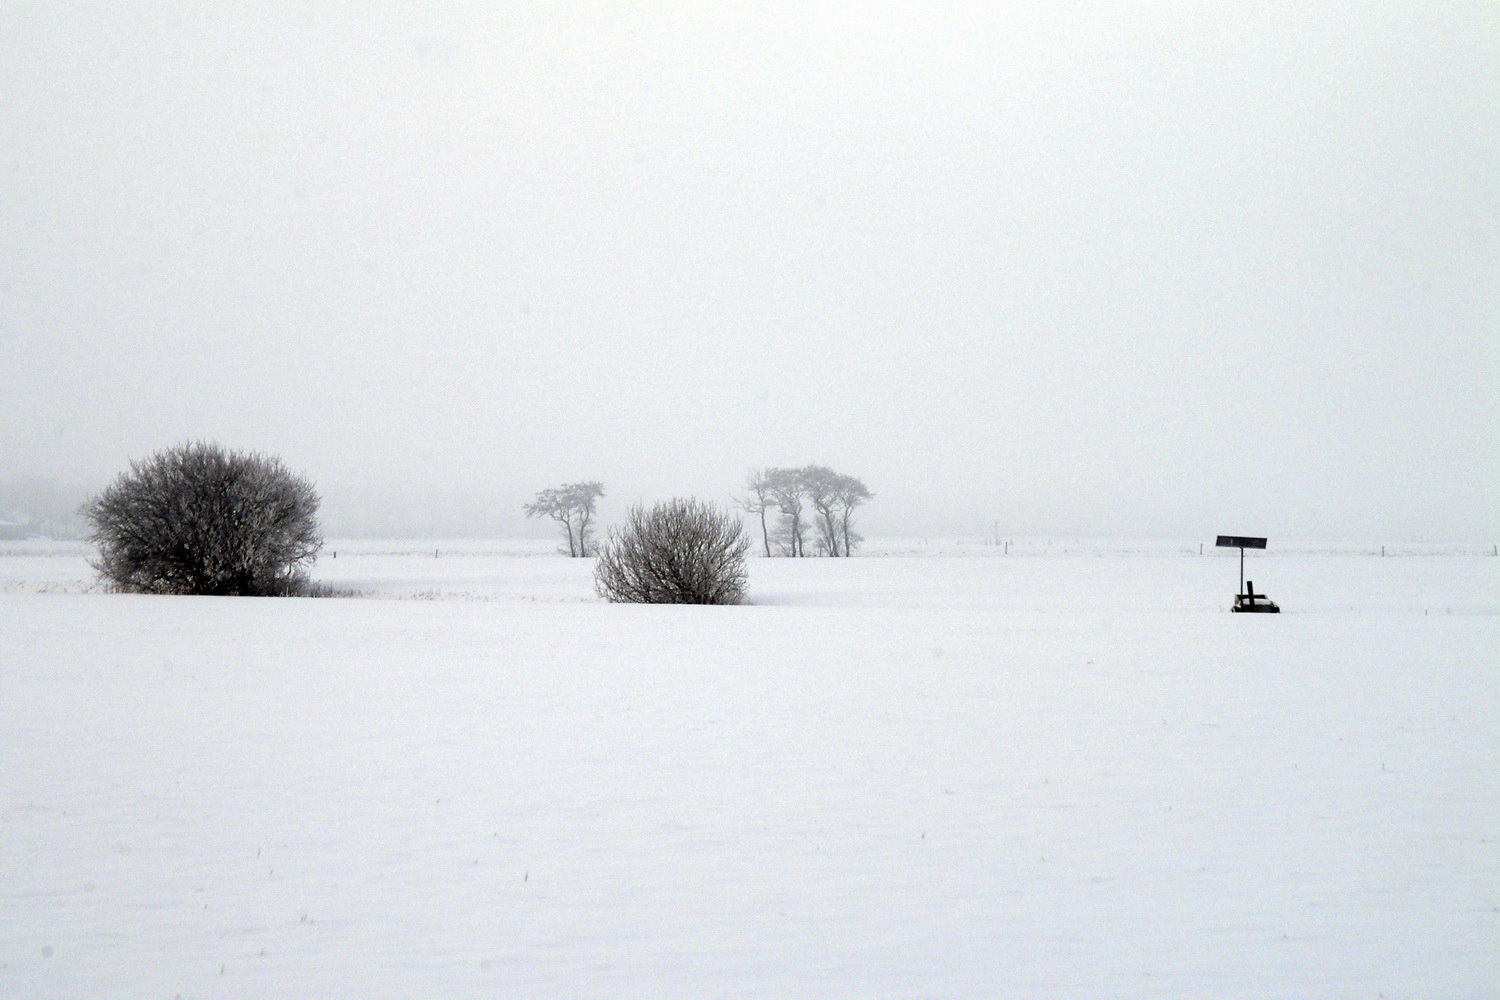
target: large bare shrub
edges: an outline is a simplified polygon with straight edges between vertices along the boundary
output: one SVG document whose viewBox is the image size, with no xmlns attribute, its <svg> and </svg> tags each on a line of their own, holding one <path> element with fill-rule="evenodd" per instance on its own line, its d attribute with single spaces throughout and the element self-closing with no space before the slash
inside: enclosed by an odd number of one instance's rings
<svg viewBox="0 0 1500 1000">
<path fill-rule="evenodd" d="M 738 517 L 695 499 L 671 499 L 646 508 L 638 504 L 629 509 L 624 527 L 610 532 L 608 542 L 594 569 L 597 593 L 611 601 L 629 603 L 742 604 L 746 591 L 745 553 L 750 543 Z"/>
<path fill-rule="evenodd" d="M 278 458 L 226 450 L 215 443 L 192 442 L 166 449 L 138 462 L 79 510 L 92 527 L 97 556 L 93 566 L 107 583 L 120 590 L 145 593 L 219 595 L 288 595 L 306 590 L 305 567 L 311 563 L 323 542 L 316 517 L 319 499 L 310 482 L 289 472 Z"/>
</svg>

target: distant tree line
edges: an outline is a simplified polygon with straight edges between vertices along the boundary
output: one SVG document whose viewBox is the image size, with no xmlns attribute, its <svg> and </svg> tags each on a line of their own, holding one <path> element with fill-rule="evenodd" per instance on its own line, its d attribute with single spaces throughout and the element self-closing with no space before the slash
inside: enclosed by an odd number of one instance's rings
<svg viewBox="0 0 1500 1000">
<path fill-rule="evenodd" d="M 306 574 L 324 541 L 317 520 L 319 498 L 310 481 L 290 472 L 277 457 L 228 450 L 214 443 L 190 441 L 138 461 L 80 509 L 98 551 L 93 565 L 111 588 L 141 593 L 220 595 L 289 595 L 331 593 L 312 584 Z M 631 508 L 625 524 L 601 547 L 594 543 L 596 504 L 605 495 L 602 482 L 586 481 L 545 489 L 524 507 L 528 517 L 547 517 L 561 524 L 571 557 L 597 556 L 596 588 L 607 600 L 640 603 L 741 603 L 745 595 L 744 555 L 750 544 L 741 517 L 690 498 Z M 816 464 L 792 469 L 768 468 L 751 471 L 739 506 L 759 517 L 765 553 L 799 557 L 811 554 L 849 556 L 862 539 L 852 526 L 854 510 L 874 496 L 859 479 Z"/>
<path fill-rule="evenodd" d="M 813 554 L 834 557 L 851 555 L 863 538 L 851 528 L 854 511 L 874 496 L 861 480 L 820 465 L 810 465 L 797 468 L 762 468 L 749 471 L 744 486 L 746 492 L 738 501 L 741 508 L 759 518 L 765 556 L 776 554 L 791 557 L 807 556 L 810 535 Z M 767 515 L 776 512 L 774 523 L 768 523 Z"/>
<path fill-rule="evenodd" d="M 73 491 L 52 480 L 34 479 L 13 479 L 0 482 L 0 540 L 11 539 L 17 540 L 41 537 L 56 539 L 83 538 L 86 532 L 85 523 L 76 512 L 78 501 Z"/>
</svg>

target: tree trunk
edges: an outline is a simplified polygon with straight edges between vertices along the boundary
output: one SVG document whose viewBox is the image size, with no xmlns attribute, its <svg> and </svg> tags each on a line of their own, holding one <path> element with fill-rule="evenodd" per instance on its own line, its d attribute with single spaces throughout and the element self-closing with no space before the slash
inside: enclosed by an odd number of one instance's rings
<svg viewBox="0 0 1500 1000">
<path fill-rule="evenodd" d="M 833 514 L 832 507 L 822 513 L 825 531 L 832 557 L 840 556 L 838 526 Z"/>
</svg>

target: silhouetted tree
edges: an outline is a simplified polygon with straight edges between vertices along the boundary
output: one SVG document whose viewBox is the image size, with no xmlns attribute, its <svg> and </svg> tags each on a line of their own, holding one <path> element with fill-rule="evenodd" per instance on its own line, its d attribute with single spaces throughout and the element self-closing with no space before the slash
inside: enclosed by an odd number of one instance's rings
<svg viewBox="0 0 1500 1000">
<path fill-rule="evenodd" d="M 628 603 L 736 604 L 744 601 L 747 579 L 744 556 L 750 544 L 738 516 L 693 499 L 671 499 L 646 508 L 638 504 L 630 509 L 624 527 L 612 531 L 595 567 L 596 591 L 610 601 Z"/>
<path fill-rule="evenodd" d="M 796 470 L 806 499 L 813 509 L 819 550 L 834 558 L 841 554 L 840 545 L 841 538 L 837 513 L 838 505 L 838 492 L 841 476 L 826 466 L 810 465 Z"/>
<path fill-rule="evenodd" d="M 527 517 L 548 517 L 557 521 L 564 527 L 571 557 L 584 557 L 589 555 L 591 539 L 591 524 L 595 513 L 597 500 L 605 494 L 601 482 L 592 481 L 564 485 L 556 488 L 545 489 L 537 493 L 535 501 L 524 506 Z"/>
<path fill-rule="evenodd" d="M 140 593 L 253 596 L 298 594 L 308 589 L 305 573 L 323 543 L 316 516 L 320 500 L 310 482 L 289 472 L 277 457 L 230 451 L 214 443 L 193 442 L 166 449 L 138 462 L 79 510 L 92 527 L 91 541 L 98 547 L 93 567 L 116 589 Z"/>
<path fill-rule="evenodd" d="M 789 556 L 798 557 L 805 555 L 805 543 L 806 525 L 803 519 L 805 488 L 800 469 L 773 468 L 768 471 L 768 488 L 770 498 L 783 515 L 780 535 L 785 539 L 785 550 Z"/>
<path fill-rule="evenodd" d="M 738 498 L 737 503 L 746 512 L 758 515 L 760 523 L 765 554 L 768 558 L 771 554 L 770 539 L 766 521 L 766 514 L 774 505 L 771 493 L 770 469 L 752 469 L 747 475 L 744 487 L 749 494 Z"/>
<path fill-rule="evenodd" d="M 862 537 L 851 531 L 851 522 L 854 509 L 874 497 L 862 481 L 856 477 L 841 474 L 836 477 L 834 490 L 835 506 L 843 542 L 843 554 L 849 557 Z"/>
</svg>

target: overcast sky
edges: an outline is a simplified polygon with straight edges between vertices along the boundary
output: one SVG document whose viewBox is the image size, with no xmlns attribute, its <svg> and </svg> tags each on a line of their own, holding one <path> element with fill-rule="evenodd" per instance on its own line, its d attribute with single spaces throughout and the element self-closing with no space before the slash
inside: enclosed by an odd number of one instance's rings
<svg viewBox="0 0 1500 1000">
<path fill-rule="evenodd" d="M 1472 3 L 572 3 L 0 4 L 0 475 L 99 486 L 133 458 L 192 437 L 277 454 L 319 484 L 331 528 L 356 524 L 373 497 L 494 508 L 493 531 L 508 533 L 532 492 L 567 480 L 603 479 L 611 517 L 632 501 L 687 493 L 726 502 L 751 466 L 820 463 L 861 476 L 878 495 L 862 521 L 868 534 L 1075 533 L 1490 538 L 1500 517 L 1500 4 Z"/>
</svg>

